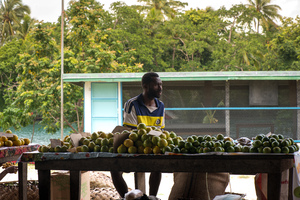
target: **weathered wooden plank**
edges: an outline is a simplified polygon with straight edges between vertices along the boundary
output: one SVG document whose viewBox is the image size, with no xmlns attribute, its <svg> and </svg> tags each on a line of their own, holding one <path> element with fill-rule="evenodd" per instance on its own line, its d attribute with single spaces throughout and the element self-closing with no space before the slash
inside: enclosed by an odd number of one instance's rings
<svg viewBox="0 0 300 200">
<path fill-rule="evenodd" d="M 27 200 L 27 163 L 21 162 L 19 162 L 18 165 L 18 171 L 19 175 L 18 173 L 19 185 L 19 199 L 22 200 Z"/>
<path fill-rule="evenodd" d="M 38 174 L 39 184 L 38 183 L 39 189 L 39 199 L 45 200 L 49 200 L 51 199 L 50 194 L 51 196 L 51 189 L 50 191 L 51 186 L 50 171 L 50 169 L 46 170 L 38 170 Z"/>
<path fill-rule="evenodd" d="M 42 170 L 49 169 L 48 164 L 52 167 L 51 169 L 57 170 L 61 169 L 66 171 L 67 169 L 89 171 L 89 170 L 118 171 L 147 172 L 155 171 L 166 172 L 187 172 L 191 171 L 200 172 L 225 172 L 246 174 L 265 173 L 271 173 L 280 172 L 293 166 L 293 158 L 286 156 L 275 156 L 253 155 L 249 154 L 249 156 L 245 155 L 239 156 L 240 155 L 233 156 L 219 155 L 197 156 L 167 156 L 163 155 L 159 156 L 150 156 L 122 157 L 105 157 L 76 160 L 61 160 L 36 162 L 36 168 Z"/>
<path fill-rule="evenodd" d="M 77 171 L 71 170 L 70 173 L 70 199 L 75 200 L 80 200 L 81 194 L 81 171 Z"/>
</svg>

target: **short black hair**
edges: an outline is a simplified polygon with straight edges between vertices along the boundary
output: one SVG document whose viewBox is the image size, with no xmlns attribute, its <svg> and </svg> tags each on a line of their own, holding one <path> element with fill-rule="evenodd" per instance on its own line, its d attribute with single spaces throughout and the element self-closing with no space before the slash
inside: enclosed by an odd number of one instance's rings
<svg viewBox="0 0 300 200">
<path fill-rule="evenodd" d="M 142 78 L 142 85 L 146 84 L 150 84 L 153 80 L 151 79 L 154 77 L 159 77 L 159 75 L 157 73 L 153 72 L 148 72 L 144 74 Z"/>
</svg>

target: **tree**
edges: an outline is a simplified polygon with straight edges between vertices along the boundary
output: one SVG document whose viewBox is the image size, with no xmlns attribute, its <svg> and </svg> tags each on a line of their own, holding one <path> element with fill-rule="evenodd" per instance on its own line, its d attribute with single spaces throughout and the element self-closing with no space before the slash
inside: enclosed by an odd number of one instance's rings
<svg viewBox="0 0 300 200">
<path fill-rule="evenodd" d="M 5 0 L 2 2 L 1 0 L 0 5 L 0 22 L 1 28 L 0 26 L 1 33 L 1 37 L 2 41 L 0 41 L 3 45 L 5 39 L 10 36 L 11 36 L 15 35 L 17 27 L 21 26 L 21 21 L 25 15 L 26 14 L 30 14 L 30 10 L 28 6 L 27 5 L 23 5 L 21 0 Z"/>
<path fill-rule="evenodd" d="M 139 6 L 135 6 L 137 9 L 146 14 L 145 21 L 144 33 L 146 33 L 145 38 L 142 43 L 144 52 L 143 51 L 144 58 L 147 58 L 147 62 L 144 64 L 144 68 L 148 71 L 152 70 L 159 71 L 164 71 L 170 69 L 170 65 L 167 59 L 166 54 L 168 54 L 169 48 L 169 44 L 168 35 L 163 34 L 165 24 L 164 23 L 171 20 L 175 19 L 175 17 L 181 15 L 180 10 L 185 7 L 187 3 L 171 0 L 139 0 L 137 1 L 143 4 Z M 138 46 L 135 47 L 138 48 Z M 174 70 L 174 68 L 171 69 Z"/>
<path fill-rule="evenodd" d="M 98 2 L 94 0 L 84 0 L 78 1 L 72 0 L 70 2 L 70 6 L 66 13 L 68 17 L 66 21 L 66 26 L 71 28 L 67 29 L 66 45 L 71 45 L 77 46 L 76 53 L 82 51 L 89 39 L 90 38 L 86 37 L 97 30 L 103 30 L 109 27 L 109 24 L 104 23 L 104 19 L 108 17 L 109 13 L 103 10 L 103 6 Z"/>
<path fill-rule="evenodd" d="M 56 117 L 52 110 L 59 109 L 57 105 L 59 101 L 60 92 L 56 88 L 60 85 L 59 80 L 55 76 L 60 77 L 60 71 L 59 62 L 55 61 L 59 59 L 59 47 L 52 38 L 51 34 L 51 30 L 38 25 L 26 38 L 26 50 L 19 53 L 19 61 L 16 65 L 15 71 L 18 75 L 16 84 L 8 88 L 7 87 L 5 100 L 7 106 L 1 114 L 1 125 L 4 129 L 11 127 L 20 128 L 21 126 L 25 126 L 32 123 L 33 119 L 37 116 L 41 116 L 43 118 L 42 123 L 46 122 L 51 118 Z M 46 128 L 51 132 L 52 123 L 46 124 Z M 5 118 L 5 116 L 10 116 L 10 118 Z"/>
<path fill-rule="evenodd" d="M 251 8 L 255 9 L 258 14 L 259 14 L 254 22 L 255 25 L 257 29 L 257 33 L 259 33 L 259 28 L 261 25 L 266 28 L 270 27 L 269 26 L 269 24 L 272 24 L 273 26 L 277 26 L 275 22 L 273 21 L 276 20 L 278 17 L 280 20 L 281 16 L 278 12 L 282 8 L 279 6 L 274 4 L 270 4 L 271 0 L 248 0 L 249 4 L 246 5 L 250 8 Z"/>
<path fill-rule="evenodd" d="M 37 25 L 26 38 L 27 45 L 25 50 L 19 54 L 19 61 L 16 66 L 16 72 L 18 75 L 16 84 L 10 87 L 6 91 L 6 107 L 0 115 L 1 117 L 0 123 L 2 128 L 7 129 L 5 128 L 13 127 L 17 129 L 32 123 L 37 116 L 43 118 L 40 122 L 48 133 L 56 132 L 60 126 L 60 57 L 59 46 L 55 41 L 53 31 L 54 29 L 40 25 Z M 70 127 L 74 132 L 83 131 L 83 118 L 82 97 L 83 89 L 79 86 L 68 84 L 64 84 L 64 125 Z"/>
<path fill-rule="evenodd" d="M 7 94 L 5 100 L 7 106 L 0 115 L 0 124 L 3 129 L 13 127 L 17 128 L 30 124 L 36 116 L 42 117 L 40 123 L 43 125 L 47 132 L 52 133 L 57 131 L 60 127 L 60 89 L 61 63 L 60 48 L 57 42 L 57 29 L 51 24 L 47 24 L 39 23 L 26 37 L 26 48 L 23 52 L 19 53 L 19 60 L 16 66 L 16 72 L 18 75 L 16 84 L 6 90 Z M 94 0 L 85 0 L 78 2 L 71 2 L 68 14 L 68 19 L 66 24 L 70 25 L 66 31 L 66 40 L 64 52 L 64 73 L 127 72 L 137 72 L 143 70 L 142 65 L 135 62 L 134 56 L 135 50 L 123 50 L 125 49 L 121 42 L 112 40 L 110 33 L 111 29 L 105 28 L 106 25 L 99 16 L 106 14 Z M 74 133 L 83 132 L 83 88 L 73 84 L 64 83 L 64 126 L 70 127 Z"/>
<path fill-rule="evenodd" d="M 11 88 L 13 88 L 17 83 L 16 79 L 18 75 L 16 71 L 16 66 L 20 61 L 18 54 L 24 51 L 26 47 L 23 40 L 19 40 L 15 39 L 6 43 L 4 46 L 0 47 L 0 81 L 1 85 L 0 90 L 0 113 L 7 105 L 5 104 L 4 97 L 6 89 Z"/>
<path fill-rule="evenodd" d="M 225 7 L 221 7 L 217 12 L 219 15 L 224 21 L 224 26 L 225 24 L 224 31 L 223 35 L 228 35 L 228 40 L 227 38 L 228 43 L 231 43 L 235 32 L 239 32 L 239 33 L 247 31 L 250 35 L 252 33 L 252 29 L 251 24 L 253 17 L 257 15 L 257 12 L 252 9 L 246 7 L 245 5 L 241 4 L 236 4 L 238 5 L 233 5 L 228 11 Z"/>
<path fill-rule="evenodd" d="M 300 41 L 299 37 L 300 33 L 300 18 L 299 16 L 294 19 L 290 18 L 284 18 L 282 21 L 282 25 L 277 32 L 273 38 L 267 45 L 268 51 L 265 56 L 265 60 L 263 64 L 263 70 L 299 70 L 300 64 Z"/>
<path fill-rule="evenodd" d="M 138 0 L 138 2 L 145 3 L 145 4 L 141 6 L 136 6 L 142 11 L 146 11 L 148 15 L 155 15 L 157 18 L 158 19 L 162 20 L 166 20 L 166 18 L 170 19 L 174 19 L 175 17 L 178 13 L 180 9 L 185 7 L 188 4 L 184 2 L 173 0 Z"/>
<path fill-rule="evenodd" d="M 25 39 L 30 30 L 32 29 L 35 23 L 37 23 L 37 20 L 33 19 L 28 15 L 25 15 L 23 19 L 20 24 L 19 28 L 16 31 L 16 35 L 18 38 Z"/>
<path fill-rule="evenodd" d="M 165 34 L 169 36 L 170 45 L 168 46 L 170 54 L 169 53 L 168 58 L 171 62 L 174 69 L 180 71 L 199 71 L 206 70 L 206 67 L 210 61 L 213 48 L 214 44 L 218 42 L 220 38 L 221 32 L 223 29 L 224 22 L 221 20 L 216 12 L 212 10 L 197 10 L 193 9 L 185 12 L 182 17 L 178 17 L 171 21 L 165 23 Z"/>
<path fill-rule="evenodd" d="M 257 16 L 257 12 L 253 9 L 249 8 L 242 4 L 233 5 L 228 11 L 224 6 L 217 11 L 219 15 L 224 21 L 224 30 L 221 36 L 223 38 L 215 46 L 213 54 L 213 60 L 211 64 L 212 69 L 217 69 L 229 71 L 234 70 L 260 70 L 263 59 L 264 50 L 265 42 L 265 36 L 263 35 L 253 34 L 254 32 L 251 25 L 254 16 Z M 226 39 L 227 45 L 223 39 Z"/>
<path fill-rule="evenodd" d="M 130 51 L 134 50 L 135 63 L 143 63 L 143 70 L 148 71 L 163 71 L 167 66 L 162 57 L 166 47 L 165 42 L 166 42 L 164 33 L 161 33 L 163 25 L 163 23 L 155 18 L 146 18 L 136 10 L 134 6 L 128 6 L 124 3 L 116 2 L 111 5 L 112 15 L 113 24 L 111 24 L 111 31 L 107 32 L 109 34 L 110 40 L 115 41 L 120 41 L 125 49 L 123 50 Z"/>
<path fill-rule="evenodd" d="M 72 28 L 66 32 L 66 45 L 69 46 L 69 51 L 67 51 L 67 59 L 76 59 L 76 68 L 66 68 L 66 70 L 70 70 L 69 73 L 83 73 L 106 72 L 129 72 L 137 70 L 138 71 L 142 69 L 142 65 L 138 63 L 136 65 L 134 56 L 135 54 L 135 50 L 131 49 L 126 50 L 121 42 L 113 38 L 112 28 L 108 27 L 113 25 L 110 14 L 107 11 L 103 10 L 103 6 L 94 0 L 83 0 L 79 2 L 73 1 L 72 0 L 70 8 L 67 12 L 67 15 L 72 18 L 66 23 Z"/>
</svg>

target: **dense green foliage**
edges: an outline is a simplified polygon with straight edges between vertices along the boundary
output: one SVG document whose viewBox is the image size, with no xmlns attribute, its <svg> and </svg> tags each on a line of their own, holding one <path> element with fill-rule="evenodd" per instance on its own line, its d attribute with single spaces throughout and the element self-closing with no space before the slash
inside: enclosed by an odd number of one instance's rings
<svg viewBox="0 0 300 200">
<path fill-rule="evenodd" d="M 280 7 L 270 4 L 271 0 L 249 1 L 249 5 L 234 5 L 229 9 L 221 8 L 217 10 L 208 7 L 204 10 L 199 9 L 181 10 L 186 6 L 185 2 L 166 0 L 139 0 L 144 4 L 132 6 L 119 2 L 111 4 L 110 10 L 104 10 L 102 5 L 95 0 L 72 0 L 66 10 L 64 34 L 64 73 L 98 73 L 156 71 L 236 71 L 259 70 L 298 70 L 300 57 L 300 19 L 282 18 L 277 14 Z M 5 0 L 4 4 L 0 4 L 0 68 L 1 72 L 0 109 L 0 125 L 3 129 L 13 126 L 17 128 L 31 124 L 37 117 L 41 118 L 48 132 L 53 132 L 60 128 L 60 87 L 61 59 L 60 44 L 61 22 L 53 23 L 38 22 L 29 16 L 30 10 L 18 0 Z M 83 89 L 75 85 L 64 83 L 64 125 L 71 127 L 74 132 L 79 132 L 83 130 Z M 16 14 L 9 19 L 4 18 L 6 9 Z M 274 20 L 280 18 L 281 22 L 275 23 Z"/>
<path fill-rule="evenodd" d="M 26 15 L 26 14 L 30 14 L 30 10 L 28 6 L 24 5 L 23 5 L 21 0 L 2 0 L 4 1 L 0 1 L 0 32 L 0 44 L 4 44 L 7 40 L 9 40 L 15 36 L 16 34 L 17 36 L 17 31 L 21 30 L 22 24 Z"/>
</svg>

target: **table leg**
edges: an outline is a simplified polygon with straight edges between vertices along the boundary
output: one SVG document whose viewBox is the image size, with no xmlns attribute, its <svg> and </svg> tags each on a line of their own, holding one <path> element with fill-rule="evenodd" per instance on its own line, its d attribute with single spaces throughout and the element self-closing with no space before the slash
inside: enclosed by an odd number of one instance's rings
<svg viewBox="0 0 300 200">
<path fill-rule="evenodd" d="M 281 173 L 268 173 L 268 182 L 267 199 L 270 200 L 280 200 L 281 181 Z"/>
<path fill-rule="evenodd" d="M 81 171 L 70 171 L 70 199 L 75 200 L 80 200 L 81 194 Z"/>
<path fill-rule="evenodd" d="M 18 165 L 18 170 L 19 186 L 19 200 L 27 200 L 27 163 L 25 162 L 19 162 Z"/>
<path fill-rule="evenodd" d="M 51 194 L 50 189 L 51 177 L 50 170 L 38 170 L 38 175 L 39 185 L 38 183 L 39 189 L 39 199 L 44 200 L 48 200 L 52 199 L 50 197 Z"/>
<path fill-rule="evenodd" d="M 293 176 L 294 168 L 290 168 L 289 171 L 289 181 L 288 190 L 289 188 L 288 193 L 288 198 L 289 200 L 293 200 Z"/>
<path fill-rule="evenodd" d="M 135 188 L 140 190 L 144 193 L 146 193 L 145 182 L 145 173 L 143 172 L 135 172 L 134 174 L 135 184 Z"/>
</svg>

